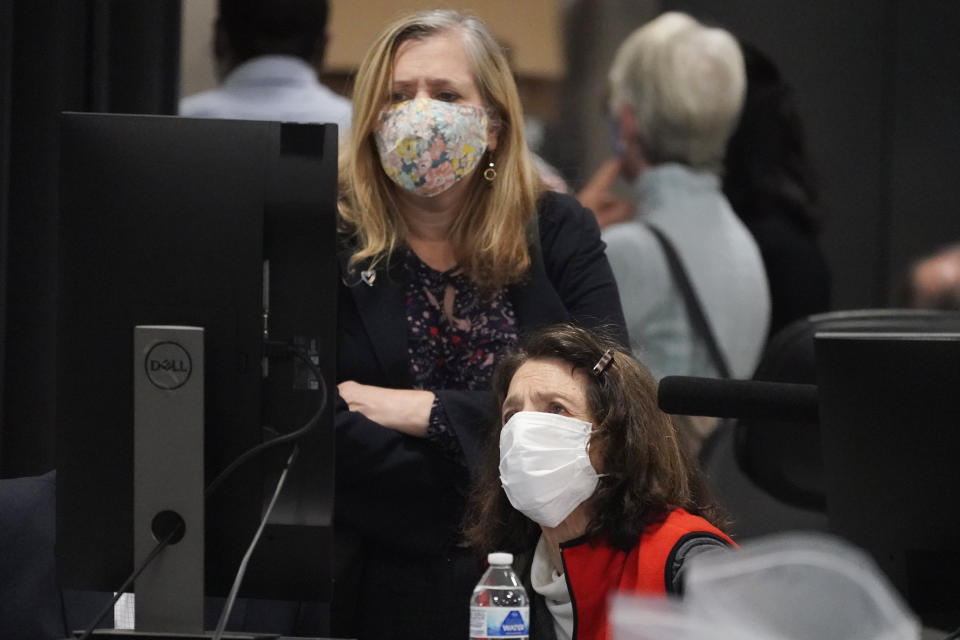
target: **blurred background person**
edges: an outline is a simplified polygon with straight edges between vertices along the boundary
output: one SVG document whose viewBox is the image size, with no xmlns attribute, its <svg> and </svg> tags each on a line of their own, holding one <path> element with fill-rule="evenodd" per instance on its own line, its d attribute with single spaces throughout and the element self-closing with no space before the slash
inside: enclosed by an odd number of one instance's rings
<svg viewBox="0 0 960 640">
<path fill-rule="evenodd" d="M 802 125 L 792 91 L 771 59 L 756 47 L 741 40 L 741 49 L 744 55 L 747 79 L 746 97 L 737 127 L 728 143 L 724 161 L 723 190 L 735 212 L 747 226 L 757 243 L 763 260 L 769 284 L 771 300 L 770 337 L 795 319 L 830 310 L 830 272 L 819 243 L 823 217 L 806 148 Z"/>
<path fill-rule="evenodd" d="M 603 235 L 618 283 L 635 355 L 659 378 L 667 374 L 749 377 L 758 359 L 769 322 L 770 302 L 763 265 L 756 244 L 721 192 L 719 176 L 727 141 L 736 124 L 745 90 L 744 63 L 735 39 L 726 31 L 705 27 L 685 14 L 667 12 L 635 31 L 620 47 L 610 70 L 610 104 L 621 171 L 633 182 L 639 210 L 637 219 L 608 227 Z M 706 324 L 694 322 L 695 306 L 700 308 Z M 689 283 L 689 295 L 685 295 L 684 280 Z"/>
<path fill-rule="evenodd" d="M 762 259 L 755 242 L 722 193 L 720 179 L 725 149 L 742 107 L 746 82 L 743 58 L 735 39 L 725 30 L 705 27 L 687 14 L 669 11 L 636 30 L 619 48 L 609 71 L 609 104 L 615 150 L 621 172 L 633 185 L 639 211 L 634 219 L 605 228 L 603 236 L 619 288 L 634 354 L 658 379 L 666 375 L 750 378 L 766 341 L 770 315 L 770 297 Z M 694 452 L 716 427 L 716 419 L 684 419 L 683 434 Z"/>
<path fill-rule="evenodd" d="M 909 308 L 948 310 L 960 310 L 960 243 L 950 245 L 916 261 L 909 268 L 899 291 L 898 305 Z"/>
<path fill-rule="evenodd" d="M 341 140 L 349 128 L 351 117 L 351 103 L 318 81 L 328 40 L 327 27 L 329 8 L 327 0 L 219 0 L 218 13 L 213 30 L 213 50 L 219 87 L 183 98 L 178 108 L 181 116 L 198 117 L 328 123 L 337 123 Z"/>
<path fill-rule="evenodd" d="M 740 41 L 748 81 L 745 99 L 736 128 L 727 145 L 722 174 L 723 191 L 734 211 L 747 226 L 759 248 L 767 276 L 771 299 L 770 338 L 793 320 L 830 310 L 830 272 L 819 242 L 823 216 L 805 143 L 803 129 L 792 91 L 771 59 L 756 47 Z M 619 158 L 612 158 L 603 163 L 577 194 L 578 200 L 596 213 L 601 229 L 632 219 L 636 213 L 636 200 L 617 190 L 623 164 Z"/>
<path fill-rule="evenodd" d="M 341 156 L 340 215 L 341 296 L 339 305 L 336 504 L 335 519 L 339 563 L 333 605 L 333 635 L 359 638 L 464 637 L 468 631 L 469 598 L 482 571 L 476 555 L 461 545 L 460 525 L 469 481 L 484 436 L 493 420 L 488 389 L 494 366 L 523 333 L 546 324 L 571 320 L 590 326 L 611 325 L 626 345 L 624 323 L 616 288 L 593 215 L 571 197 L 545 190 L 531 158 L 524 138 L 522 110 L 514 80 L 501 48 L 480 20 L 451 11 L 429 11 L 402 17 L 382 31 L 362 62 L 355 81 L 353 126 Z"/>
<path fill-rule="evenodd" d="M 725 522 L 720 511 L 709 498 L 698 465 L 686 455 L 669 416 L 657 409 L 657 385 L 647 371 L 616 341 L 571 325 L 559 325 L 539 331 L 499 365 L 493 383 L 502 428 L 491 430 L 466 521 L 466 538 L 477 551 L 507 550 L 515 553 L 515 567 L 531 597 L 530 638 L 606 638 L 608 596 L 619 591 L 658 595 L 682 593 L 685 562 L 696 556 L 727 548 L 733 543 L 716 525 Z"/>
</svg>

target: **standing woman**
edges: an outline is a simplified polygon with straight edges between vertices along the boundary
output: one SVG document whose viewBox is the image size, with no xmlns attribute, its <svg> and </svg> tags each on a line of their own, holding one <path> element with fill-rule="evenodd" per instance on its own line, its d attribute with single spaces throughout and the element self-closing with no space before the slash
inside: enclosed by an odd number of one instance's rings
<svg viewBox="0 0 960 640">
<path fill-rule="evenodd" d="M 502 50 L 479 19 L 443 10 L 418 13 L 398 20 L 382 33 L 362 62 L 355 81 L 352 131 L 341 156 L 339 329 L 336 479 L 337 576 L 333 608 L 333 634 L 361 638 L 466 637 L 470 594 L 481 572 L 474 553 L 458 544 L 465 496 L 485 431 L 495 414 L 488 393 L 493 366 L 526 330 L 559 321 L 612 326 L 624 342 L 626 337 L 618 294 L 593 215 L 568 196 L 544 191 L 526 148 L 518 92 Z"/>
</svg>

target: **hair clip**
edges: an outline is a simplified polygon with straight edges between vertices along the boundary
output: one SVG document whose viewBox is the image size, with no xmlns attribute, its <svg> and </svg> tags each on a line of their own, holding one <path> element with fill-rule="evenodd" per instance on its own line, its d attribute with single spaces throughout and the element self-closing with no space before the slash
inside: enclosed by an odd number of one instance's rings
<svg viewBox="0 0 960 640">
<path fill-rule="evenodd" d="M 598 377 L 603 373 L 613 360 L 613 349 L 607 349 L 596 364 L 592 367 L 592 372 L 594 376 Z"/>
</svg>

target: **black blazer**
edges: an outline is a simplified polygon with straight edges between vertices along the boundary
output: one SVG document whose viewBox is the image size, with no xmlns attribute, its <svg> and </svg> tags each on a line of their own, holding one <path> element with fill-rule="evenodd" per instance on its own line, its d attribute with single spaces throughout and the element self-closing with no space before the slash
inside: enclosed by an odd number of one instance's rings
<svg viewBox="0 0 960 640">
<path fill-rule="evenodd" d="M 434 390 L 459 440 L 467 464 L 453 460 L 430 441 L 397 433 L 349 410 L 342 399 L 336 398 L 336 486 L 335 523 L 338 529 L 348 529 L 373 545 L 407 555 L 430 555 L 455 542 L 471 469 L 477 460 L 487 432 L 497 415 L 488 391 Z M 538 202 L 539 252 L 533 247 L 534 258 L 529 279 L 508 289 L 522 334 L 540 326 L 568 320 L 590 327 L 609 326 L 628 344 L 619 297 L 594 215 L 569 196 L 548 192 Z M 338 337 L 338 381 L 353 380 L 361 383 L 396 388 L 411 388 L 402 283 L 386 271 L 378 271 L 373 287 L 363 283 L 357 273 L 345 270 L 349 253 L 345 248 L 340 254 L 341 276 Z"/>
</svg>

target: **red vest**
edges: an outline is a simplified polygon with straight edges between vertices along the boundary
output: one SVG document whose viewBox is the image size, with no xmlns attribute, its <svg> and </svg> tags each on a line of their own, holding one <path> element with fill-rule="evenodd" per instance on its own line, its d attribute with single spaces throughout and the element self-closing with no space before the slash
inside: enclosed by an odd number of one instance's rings
<svg viewBox="0 0 960 640">
<path fill-rule="evenodd" d="M 682 509 L 674 509 L 664 521 L 649 526 L 633 549 L 624 552 L 600 543 L 583 542 L 565 547 L 561 544 L 561 552 L 574 611 L 574 640 L 607 640 L 610 636 L 608 625 L 608 596 L 615 591 L 666 595 L 666 565 L 671 552 L 681 537 L 693 532 L 703 532 L 716 535 L 733 545 L 733 541 L 703 518 L 690 514 Z"/>
</svg>

